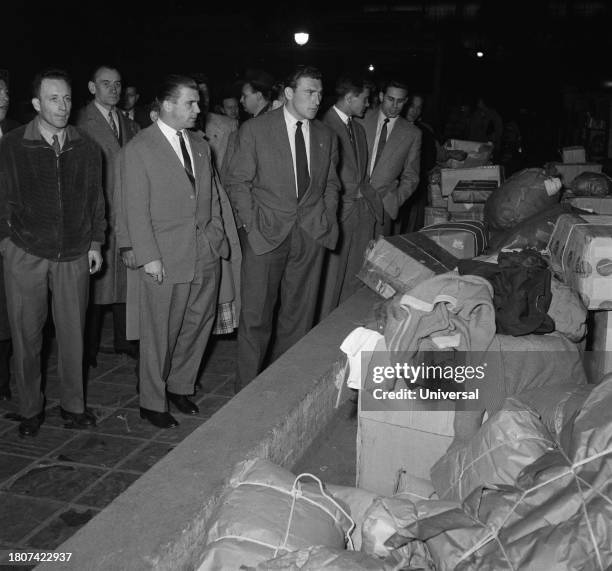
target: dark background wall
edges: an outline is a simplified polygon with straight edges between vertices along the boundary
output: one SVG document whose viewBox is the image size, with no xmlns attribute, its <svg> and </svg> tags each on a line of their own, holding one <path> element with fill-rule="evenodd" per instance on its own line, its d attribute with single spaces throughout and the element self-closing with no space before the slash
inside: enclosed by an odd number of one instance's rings
<svg viewBox="0 0 612 571">
<path fill-rule="evenodd" d="M 75 98 L 80 103 L 87 98 L 86 82 L 92 66 L 109 61 L 121 69 L 125 82 L 138 84 L 145 100 L 151 97 L 156 78 L 167 71 L 203 71 L 212 79 L 213 91 L 241 77 L 248 67 L 263 68 L 281 78 L 297 63 L 311 63 L 322 68 L 328 93 L 337 74 L 344 70 L 355 71 L 376 80 L 388 75 L 403 76 L 410 85 L 427 94 L 426 118 L 439 129 L 449 106 L 463 99 L 471 100 L 477 93 L 486 93 L 503 115 L 511 115 L 525 107 L 550 135 L 549 147 L 569 136 L 572 121 L 581 121 L 568 115 L 568 96 L 610 100 L 605 82 L 612 80 L 608 56 L 612 51 L 612 8 L 607 1 L 451 1 L 341 2 L 263 3 L 242 9 L 230 3 L 187 0 L 168 0 L 161 5 L 110 0 L 102 5 L 90 3 L 14 3 L 3 6 L 0 67 L 10 70 L 14 114 L 28 107 L 28 86 L 34 71 L 48 65 L 64 67 L 73 74 Z M 311 41 L 304 47 L 295 46 L 292 33 L 302 26 L 311 33 Z M 376 67 L 373 73 L 366 71 L 370 62 Z M 475 57 L 476 50 L 483 50 L 484 58 Z"/>
</svg>

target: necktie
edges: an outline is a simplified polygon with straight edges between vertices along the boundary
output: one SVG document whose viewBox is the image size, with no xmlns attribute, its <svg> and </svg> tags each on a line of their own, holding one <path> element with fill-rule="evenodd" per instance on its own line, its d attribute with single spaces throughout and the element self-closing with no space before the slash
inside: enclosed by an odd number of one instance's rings
<svg viewBox="0 0 612 571">
<path fill-rule="evenodd" d="M 383 124 L 380 134 L 376 155 L 373 170 L 378 162 L 385 146 L 387 137 L 387 125 L 389 121 L 389 118 L 385 118 Z"/>
<path fill-rule="evenodd" d="M 349 134 L 350 141 L 352 146 L 355 157 L 357 160 L 357 149 L 355 137 L 354 130 L 353 122 L 351 117 L 348 117 L 347 123 L 347 127 Z"/>
<path fill-rule="evenodd" d="M 109 111 L 109 123 L 114 134 L 117 139 L 119 140 L 119 135 L 117 126 L 113 117 L 112 111 Z"/>
<path fill-rule="evenodd" d="M 295 142 L 296 164 L 296 170 L 298 193 L 298 200 L 303 196 L 310 182 L 307 157 L 305 143 L 302 130 L 302 121 L 297 121 L 296 125 Z"/>
<path fill-rule="evenodd" d="M 191 159 L 186 146 L 183 135 L 181 131 L 177 131 L 177 135 L 180 142 L 180 146 L 183 158 L 185 171 L 191 183 L 195 187 L 195 180 L 192 166 Z"/>
<path fill-rule="evenodd" d="M 61 149 L 58 137 L 57 135 L 53 135 L 52 138 L 52 147 L 54 150 L 57 156 L 61 155 L 60 154 Z"/>
</svg>

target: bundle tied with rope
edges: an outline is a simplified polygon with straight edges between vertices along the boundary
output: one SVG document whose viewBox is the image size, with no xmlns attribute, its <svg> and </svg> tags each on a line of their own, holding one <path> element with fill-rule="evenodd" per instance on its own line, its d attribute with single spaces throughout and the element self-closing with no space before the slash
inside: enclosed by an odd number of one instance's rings
<svg viewBox="0 0 612 571">
<path fill-rule="evenodd" d="M 250 567 L 284 554 L 316 545 L 339 549 L 353 548 L 351 537 L 355 524 L 344 508 L 325 491 L 320 480 L 311 474 L 301 474 L 296 477 L 290 472 L 266 460 L 252 459 L 238 464 L 229 480 L 228 488 L 210 522 L 207 537 L 207 548 L 199 570 L 228 569 L 239 569 L 243 566 Z"/>
</svg>

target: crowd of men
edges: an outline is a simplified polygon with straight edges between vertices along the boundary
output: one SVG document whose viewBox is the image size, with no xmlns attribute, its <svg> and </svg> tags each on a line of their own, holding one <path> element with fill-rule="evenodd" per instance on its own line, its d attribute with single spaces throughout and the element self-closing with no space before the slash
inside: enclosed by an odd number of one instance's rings
<svg viewBox="0 0 612 571">
<path fill-rule="evenodd" d="M 18 428 L 21 436 L 36 436 L 44 419 L 44 397 L 41 386 L 41 347 L 50 304 L 57 342 L 61 416 L 73 427 L 95 426 L 95 418 L 85 405 L 84 386 L 88 367 L 96 367 L 104 308 L 112 308 L 114 351 L 137 358 L 141 417 L 161 429 L 178 425 L 169 407 L 188 415 L 199 412 L 191 398 L 210 334 L 237 331 L 237 392 L 360 287 L 356 277 L 370 239 L 395 232 L 401 212 L 419 185 L 422 131 L 414 124 L 423 101 L 399 81 L 390 81 L 378 90 L 361 79 L 343 76 L 335 82 L 335 103 L 319 118 L 323 88 L 322 74 L 313 67 L 300 66 L 280 85 L 261 72 L 244 78 L 240 102 L 251 118 L 239 124 L 238 97 L 224 96 L 212 113 L 207 79 L 170 74 L 159 83 L 154 104 L 147 110 L 138 105 L 138 90 L 132 85 L 122 91 L 120 71 L 104 64 L 95 69 L 87 86 L 93 98 L 77 115 L 74 127 L 71 123 L 71 78 L 62 70 L 45 70 L 33 80 L 32 104 L 37 116 L 21 127 L 6 120 L 9 99 L 7 80 L 0 80 L 0 398 L 9 399 L 9 353 L 22 419 Z"/>
</svg>

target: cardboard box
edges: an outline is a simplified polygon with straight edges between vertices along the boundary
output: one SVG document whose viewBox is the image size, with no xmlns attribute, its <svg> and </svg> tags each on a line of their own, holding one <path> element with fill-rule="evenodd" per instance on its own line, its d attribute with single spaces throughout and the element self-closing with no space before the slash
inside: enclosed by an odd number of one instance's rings
<svg viewBox="0 0 612 571">
<path fill-rule="evenodd" d="M 428 204 L 433 207 L 438 208 L 447 208 L 448 199 L 442 196 L 440 184 L 438 183 L 429 183 L 428 188 Z"/>
<path fill-rule="evenodd" d="M 425 207 L 425 211 L 424 226 L 429 226 L 435 224 L 442 223 L 448 221 L 449 215 L 448 211 L 446 207 L 442 208 L 428 206 Z"/>
<path fill-rule="evenodd" d="M 452 169 L 484 166 L 490 164 L 493 148 L 493 144 L 471 141 L 454 139 L 450 139 L 444 144 L 444 148 L 450 150 L 459 150 L 468 154 L 464 160 L 448 159 L 443 166 Z"/>
<path fill-rule="evenodd" d="M 608 197 L 568 197 L 567 200 L 572 206 L 589 212 L 593 214 L 604 215 L 612 215 L 612 196 Z"/>
<path fill-rule="evenodd" d="M 455 203 L 485 203 L 499 185 L 497 181 L 489 180 L 483 181 L 460 181 L 451 194 L 452 201 Z"/>
<path fill-rule="evenodd" d="M 553 270 L 560 275 L 565 283 L 579 292 L 583 302 L 588 309 L 612 309 L 612 216 L 580 216 L 572 214 L 565 214 L 558 217 L 548 245 Z"/>
<path fill-rule="evenodd" d="M 453 169 L 445 168 L 441 169 L 441 190 L 443 196 L 448 196 L 452 193 L 456 186 L 461 181 L 477 181 L 488 180 L 496 181 L 498 186 L 503 181 L 502 167 L 498 165 L 485 166 L 465 168 Z"/>
<path fill-rule="evenodd" d="M 389 298 L 398 293 L 406 293 L 419 283 L 432 276 L 454 270 L 458 260 L 425 235 L 418 233 L 387 237 L 380 237 L 372 243 L 366 252 L 364 264 L 357 277 L 384 298 Z"/>
<path fill-rule="evenodd" d="M 578 146 L 573 146 L 571 147 L 564 147 L 562 150 L 562 159 L 563 163 L 569 164 L 574 163 L 586 163 L 586 152 L 584 147 Z"/>
<path fill-rule="evenodd" d="M 460 211 L 454 212 L 450 212 L 449 217 L 449 221 L 466 221 L 470 220 L 475 221 L 484 221 L 484 204 L 476 204 L 472 210 Z"/>
<path fill-rule="evenodd" d="M 443 455 L 451 444 L 454 436 L 453 423 L 455 414 L 454 410 L 433 410 L 426 408 L 418 401 L 413 401 L 413 410 L 387 412 L 362 410 L 360 405 L 358 421 L 356 486 L 378 494 L 389 496 L 402 491 L 411 491 L 424 496 L 428 489 L 425 484 L 430 481 L 430 469 Z M 429 488 L 429 496 L 433 488 Z"/>
<path fill-rule="evenodd" d="M 475 212 L 484 212 L 484 207 L 485 203 L 481 202 L 456 202 L 451 194 L 448 198 L 448 209 L 449 213 L 464 213 L 472 211 Z"/>
<path fill-rule="evenodd" d="M 460 150 L 465 152 L 469 154 L 472 153 L 476 153 L 480 152 L 484 148 L 492 147 L 491 143 L 485 143 L 474 141 L 463 140 L 457 139 L 450 139 L 445 142 L 444 147 L 451 150 Z"/>
<path fill-rule="evenodd" d="M 602 173 L 602 165 L 597 163 L 579 163 L 567 164 L 555 162 L 557 163 L 552 163 L 559 174 L 561 176 L 562 182 L 565 187 L 569 187 L 569 186 L 576 176 L 584 172 L 591 172 Z"/>
<path fill-rule="evenodd" d="M 419 232 L 423 233 L 433 240 L 450 253 L 460 259 L 471 259 L 481 254 L 486 248 L 488 241 L 487 231 L 484 223 L 479 221 L 460 221 L 458 222 L 447 222 L 424 228 Z"/>
</svg>

